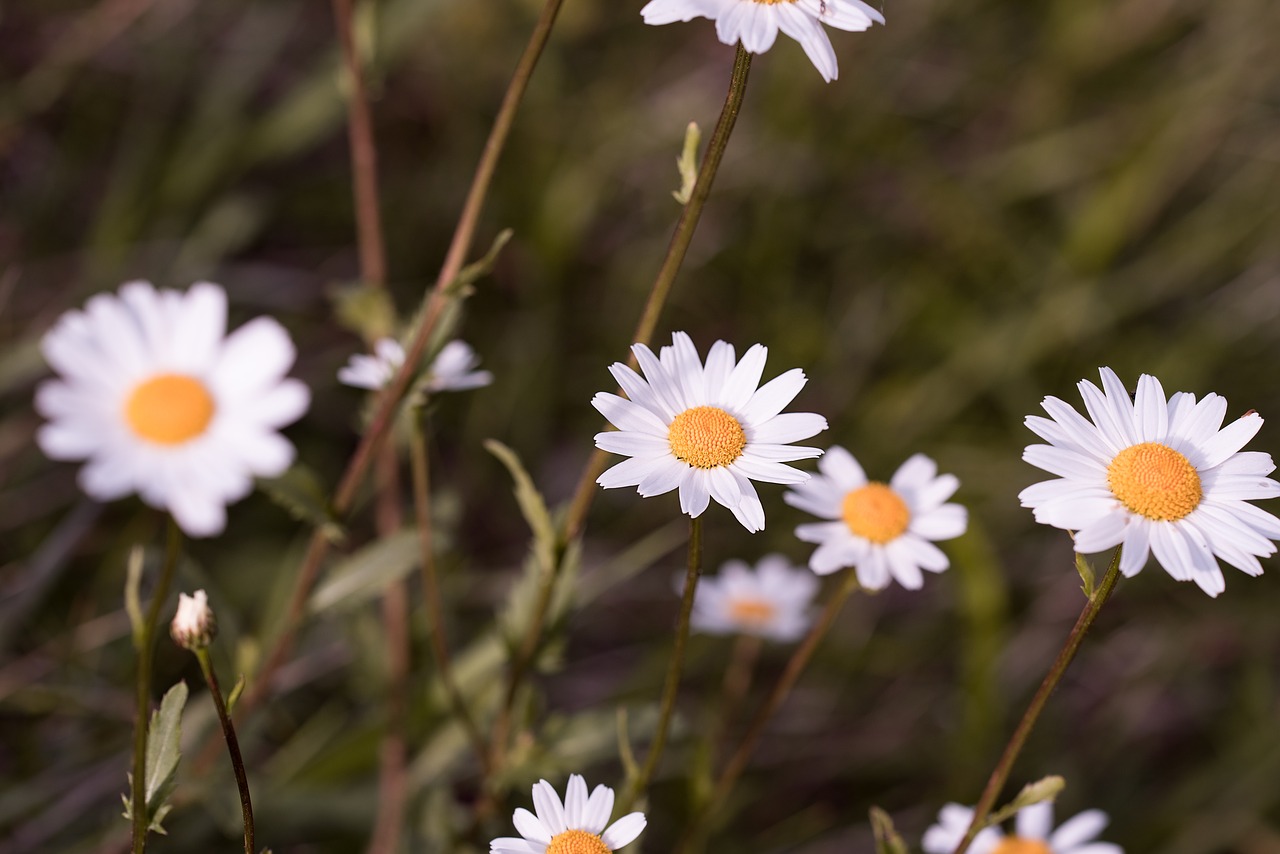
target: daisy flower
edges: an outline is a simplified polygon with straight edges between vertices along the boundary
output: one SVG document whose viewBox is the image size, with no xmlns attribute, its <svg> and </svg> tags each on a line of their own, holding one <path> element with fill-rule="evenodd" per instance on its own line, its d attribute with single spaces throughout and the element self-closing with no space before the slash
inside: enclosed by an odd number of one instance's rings
<svg viewBox="0 0 1280 854">
<path fill-rule="evenodd" d="M 642 812 L 632 812 L 605 828 L 613 811 L 614 791 L 608 787 L 599 784 L 588 798 L 584 777 L 575 774 L 570 776 L 563 805 L 553 786 L 544 779 L 532 787 L 532 794 L 536 815 L 521 807 L 514 812 L 513 821 L 522 838 L 497 838 L 490 842 L 490 854 L 609 854 L 633 842 L 645 828 L 646 820 Z"/>
<path fill-rule="evenodd" d="M 724 563 L 717 577 L 704 577 L 696 589 L 691 620 L 693 628 L 711 634 L 745 634 L 783 642 L 793 641 L 802 635 L 810 623 L 807 611 L 818 587 L 818 581 L 810 571 L 795 568 L 783 555 L 771 554 L 761 559 L 754 570 L 743 561 L 735 560 Z"/>
<path fill-rule="evenodd" d="M 831 447 L 819 464 L 820 473 L 783 496 L 788 504 L 830 521 L 797 526 L 797 538 L 819 545 L 810 558 L 809 567 L 822 576 L 845 567 L 855 567 L 860 585 L 871 591 L 885 588 L 893 578 L 908 589 L 920 589 L 924 583 L 921 569 L 939 573 L 950 567 L 946 555 L 931 542 L 959 537 L 967 528 L 967 510 L 959 504 L 945 503 L 959 487 L 959 480 L 951 474 L 938 475 L 935 462 L 921 453 L 911 457 L 899 467 L 888 484 L 870 481 L 855 458 L 844 447 Z"/>
<path fill-rule="evenodd" d="M 1101 367 L 1102 389 L 1083 379 L 1078 386 L 1090 419 L 1055 397 L 1046 397 L 1042 405 L 1051 418 L 1028 416 L 1026 426 L 1051 444 L 1027 446 L 1022 459 L 1059 477 L 1035 484 L 1020 492 L 1022 506 L 1032 508 L 1038 522 L 1074 532 L 1075 551 L 1088 555 L 1123 545 L 1119 569 L 1128 577 L 1139 573 L 1151 555 L 1177 580 L 1191 580 L 1214 597 L 1226 588 L 1218 558 L 1255 577 L 1264 571 L 1256 557 L 1274 555 L 1280 534 L 1280 520 L 1245 501 L 1280 495 L 1280 484 L 1266 476 L 1276 469 L 1269 454 L 1239 450 L 1259 431 L 1264 419 L 1252 411 L 1222 427 L 1228 403 L 1212 392 L 1198 402 L 1193 394 L 1178 392 L 1167 399 L 1158 379 L 1143 374 L 1132 399 L 1114 371 Z"/>
<path fill-rule="evenodd" d="M 428 393 L 474 389 L 490 384 L 493 378 L 491 372 L 474 370 L 480 362 L 472 348 L 464 342 L 456 340 L 445 345 L 430 365 L 420 388 Z M 390 337 L 377 340 L 374 346 L 374 355 L 356 354 L 338 372 L 339 381 L 350 386 L 374 390 L 384 388 L 404 363 L 406 354 L 401 344 Z"/>
<path fill-rule="evenodd" d="M 630 399 L 609 393 L 598 393 L 591 402 L 619 431 L 596 434 L 598 448 L 631 457 L 604 472 L 596 482 L 604 488 L 636 486 L 640 496 L 652 497 L 678 488 L 682 512 L 694 518 L 705 512 L 712 497 L 731 512 L 751 532 L 764 529 L 764 510 L 751 480 L 785 484 L 803 483 L 810 476 L 783 463 L 820 456 L 821 450 L 787 444 L 813 436 L 828 427 L 824 417 L 810 413 L 779 414 L 807 382 L 802 370 L 792 369 L 759 387 L 767 355 L 765 346 L 756 343 L 736 362 L 733 345 L 718 340 L 711 348 L 704 366 L 688 334 L 675 332 L 672 345 L 662 348 L 658 357 L 643 343 L 632 347 L 644 376 L 617 362 L 609 370 Z"/>
<path fill-rule="evenodd" d="M 180 527 L 191 536 L 212 536 L 225 528 L 225 506 L 249 494 L 255 476 L 278 476 L 292 464 L 295 449 L 275 431 L 299 418 L 308 406 L 309 392 L 301 382 L 284 377 L 296 358 L 294 346 L 284 328 L 272 318 L 258 318 L 226 334 L 226 292 L 218 285 L 200 282 L 186 292 L 157 290 L 148 282 L 129 282 L 115 295 L 102 293 L 89 299 L 84 309 L 66 312 L 40 342 L 44 356 L 60 377 L 39 385 L 34 407 L 49 421 L 37 433 L 38 444 L 49 457 L 59 460 L 87 460 L 78 477 L 84 492 L 98 500 L 112 500 L 136 491 L 148 505 L 169 511 Z"/>
<path fill-rule="evenodd" d="M 1123 848 L 1110 843 L 1093 841 L 1108 823 L 1108 817 L 1101 810 L 1088 810 L 1073 817 L 1053 830 L 1053 804 L 1046 802 L 1024 807 L 1015 815 L 1015 835 L 1007 836 L 1000 828 L 989 827 L 979 832 L 968 849 L 971 854 L 1123 854 Z M 953 803 L 942 807 L 938 822 L 926 831 L 922 843 L 925 854 L 951 854 L 962 840 L 973 817 L 972 809 Z"/>
<path fill-rule="evenodd" d="M 837 57 L 822 24 L 848 31 L 865 31 L 875 22 L 884 24 L 884 16 L 862 0 L 652 0 L 640 11 L 646 24 L 659 25 L 701 17 L 715 21 L 718 39 L 727 46 L 740 42 L 748 53 L 759 54 L 768 51 L 776 39 L 779 30 L 798 41 L 811 61 L 828 83 L 838 77 Z"/>
</svg>

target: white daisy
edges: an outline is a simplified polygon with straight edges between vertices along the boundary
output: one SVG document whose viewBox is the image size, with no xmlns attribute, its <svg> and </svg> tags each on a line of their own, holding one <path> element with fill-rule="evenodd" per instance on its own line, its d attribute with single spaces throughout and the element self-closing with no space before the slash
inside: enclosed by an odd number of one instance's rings
<svg viewBox="0 0 1280 854">
<path fill-rule="evenodd" d="M 1046 802 L 1022 808 L 1015 817 L 1015 835 L 1007 836 L 999 828 L 987 828 L 979 832 L 967 850 L 972 854 L 1123 854 L 1123 848 L 1110 843 L 1093 841 L 1108 823 L 1108 817 L 1101 810 L 1088 810 L 1073 817 L 1053 830 L 1053 804 Z M 941 808 L 938 822 L 926 831 L 922 843 L 925 854 L 951 854 L 963 838 L 973 817 L 973 809 L 952 803 Z"/>
<path fill-rule="evenodd" d="M 820 449 L 788 445 L 826 430 L 826 419 L 811 413 L 779 414 L 807 382 L 802 370 L 792 369 L 758 388 L 768 351 L 763 345 L 753 345 L 737 363 L 733 346 L 721 340 L 712 345 L 704 367 L 688 334 L 675 332 L 672 346 L 663 347 L 658 358 L 642 343 L 632 347 L 645 378 L 619 362 L 609 369 L 630 400 L 611 393 L 598 393 L 591 403 L 620 430 L 596 435 L 598 448 L 632 457 L 604 472 L 597 481 L 604 488 L 635 486 L 643 497 L 660 495 L 678 488 L 682 512 L 696 518 L 707 509 L 711 497 L 730 510 L 750 532 L 764 529 L 763 507 L 750 480 L 787 484 L 803 483 L 810 476 L 783 463 L 820 456 Z"/>
<path fill-rule="evenodd" d="M 723 44 L 734 45 L 740 41 L 746 51 L 755 54 L 767 52 L 776 40 L 779 30 L 798 41 L 823 78 L 829 82 L 838 76 L 837 57 L 822 24 L 848 31 L 865 31 L 875 22 L 884 24 L 884 16 L 862 0 L 652 0 L 640 11 L 646 24 L 659 25 L 701 17 L 715 21 L 718 38 Z"/>
<path fill-rule="evenodd" d="M 608 787 L 599 784 L 588 798 L 584 777 L 575 774 L 570 776 L 563 805 L 553 786 L 544 779 L 533 786 L 532 794 L 536 815 L 523 808 L 516 809 L 512 820 L 523 838 L 497 838 L 490 842 L 490 854 L 609 854 L 633 842 L 645 828 L 646 820 L 642 812 L 633 812 L 619 819 L 606 828 L 614 806 L 614 791 Z"/>
<path fill-rule="evenodd" d="M 1280 539 L 1280 520 L 1245 501 L 1280 495 L 1280 484 L 1266 476 L 1276 469 L 1269 454 L 1239 450 L 1259 431 L 1264 419 L 1252 411 L 1222 428 L 1227 402 L 1212 392 L 1197 403 L 1195 395 L 1178 392 L 1167 399 L 1157 378 L 1141 375 L 1133 400 L 1112 369 L 1101 367 L 1102 389 L 1083 379 L 1078 385 L 1091 421 L 1054 396 L 1041 403 L 1052 419 L 1029 415 L 1025 425 L 1051 444 L 1027 446 L 1022 459 L 1060 477 L 1033 485 L 1019 493 L 1023 507 L 1033 508 L 1036 521 L 1074 532 L 1075 551 L 1088 555 L 1124 544 L 1119 568 L 1128 577 L 1140 572 L 1151 553 L 1174 579 L 1195 581 L 1209 595 L 1216 596 L 1226 588 L 1218 557 L 1252 576 L 1263 572 L 1257 557 L 1275 554 L 1274 539 Z"/>
<path fill-rule="evenodd" d="M 39 445 L 51 459 L 88 461 L 79 474 L 80 485 L 93 499 L 112 500 L 136 491 L 147 504 L 169 511 L 182 529 L 192 536 L 212 536 L 225 528 L 225 505 L 250 493 L 254 476 L 278 476 L 294 459 L 294 447 L 275 431 L 302 416 L 310 399 L 303 383 L 284 377 L 296 358 L 294 347 L 283 327 L 273 319 L 257 318 L 226 335 L 226 294 L 218 284 L 198 283 L 185 292 L 157 290 L 148 282 L 129 282 L 116 295 L 100 294 L 89 299 L 84 310 L 67 311 L 42 340 L 42 352 L 60 378 L 39 385 L 34 406 L 49 422 L 36 434 Z"/>
<path fill-rule="evenodd" d="M 382 389 L 404 363 L 406 354 L 400 343 L 392 338 L 382 338 L 374 343 L 374 355 L 356 354 L 338 371 L 337 378 L 343 384 L 354 387 L 373 390 Z"/>
<path fill-rule="evenodd" d="M 820 474 L 784 495 L 784 500 L 792 506 L 831 521 L 797 526 L 796 534 L 802 541 L 820 544 L 808 562 L 814 572 L 825 575 L 845 567 L 856 567 L 859 584 L 870 591 L 885 588 L 893 578 L 908 589 L 919 589 L 924 584 L 921 569 L 940 573 L 950 566 L 946 555 L 931 542 L 954 538 L 965 532 L 968 513 L 963 506 L 946 502 L 960 485 L 956 477 L 949 474 L 938 475 L 935 462 L 921 453 L 911 457 L 899 467 L 888 484 L 869 481 L 856 459 L 844 447 L 831 447 L 819 463 Z"/>
<path fill-rule="evenodd" d="M 743 561 L 735 560 L 724 563 L 718 576 L 704 577 L 696 589 L 691 621 L 693 629 L 713 634 L 745 634 L 785 642 L 799 638 L 809 626 L 808 608 L 818 588 L 818 581 L 810 571 L 795 568 L 783 555 L 771 554 L 761 559 L 754 570 Z"/>
<path fill-rule="evenodd" d="M 490 384 L 493 378 L 491 372 L 474 370 L 480 362 L 472 348 L 464 342 L 456 340 L 448 343 L 437 354 L 419 387 L 429 393 L 475 389 Z M 374 390 L 383 388 L 404 364 L 406 354 L 401 344 L 390 338 L 382 338 L 374 344 L 374 355 L 356 354 L 338 372 L 339 381 L 350 386 Z"/>
</svg>

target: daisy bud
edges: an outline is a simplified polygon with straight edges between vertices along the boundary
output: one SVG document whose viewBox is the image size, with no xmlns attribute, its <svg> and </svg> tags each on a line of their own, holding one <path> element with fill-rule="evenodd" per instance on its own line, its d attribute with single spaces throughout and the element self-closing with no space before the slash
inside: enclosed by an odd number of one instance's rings
<svg viewBox="0 0 1280 854">
<path fill-rule="evenodd" d="M 199 589 L 191 596 L 180 594 L 177 612 L 171 624 L 170 630 L 172 638 L 179 646 L 192 651 L 205 648 L 211 643 L 217 632 L 216 619 L 209 605 L 205 591 Z"/>
</svg>

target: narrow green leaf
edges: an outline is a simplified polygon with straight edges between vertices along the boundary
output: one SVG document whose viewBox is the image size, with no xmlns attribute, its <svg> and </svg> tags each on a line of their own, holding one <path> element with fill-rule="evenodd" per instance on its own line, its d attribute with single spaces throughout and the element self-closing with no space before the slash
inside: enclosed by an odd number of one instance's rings
<svg viewBox="0 0 1280 854">
<path fill-rule="evenodd" d="M 246 685 L 246 680 L 244 674 L 240 673 L 235 684 L 234 684 L 226 701 L 226 710 L 229 716 L 234 710 L 235 706 L 243 691 Z"/>
<path fill-rule="evenodd" d="M 549 572 L 554 563 L 555 546 L 557 538 L 555 528 L 545 502 L 516 453 L 506 445 L 493 439 L 484 442 L 485 448 L 502 462 L 513 478 L 516 498 L 522 513 L 534 536 L 533 549 L 540 568 Z"/>
<path fill-rule="evenodd" d="M 406 529 L 373 542 L 358 550 L 336 566 L 312 594 L 308 607 L 313 614 L 332 609 L 348 609 L 368 601 L 382 594 L 390 584 L 405 577 L 420 565 L 420 549 L 416 531 Z"/>
<path fill-rule="evenodd" d="M 682 205 L 686 205 L 690 200 L 696 181 L 698 172 L 697 151 L 700 143 L 701 135 L 700 129 L 696 122 L 690 122 L 687 127 L 681 155 L 677 159 L 677 165 L 681 179 L 681 188 L 673 193 L 674 198 Z"/>
<path fill-rule="evenodd" d="M 145 553 L 144 546 L 136 545 L 131 548 L 127 561 L 127 574 L 125 590 L 125 607 L 130 621 L 132 638 L 135 649 L 141 648 L 146 631 L 145 623 L 142 612 L 140 596 L 140 589 Z"/>
<path fill-rule="evenodd" d="M 346 532 L 331 509 L 326 492 L 314 471 L 301 464 L 296 464 L 279 477 L 258 480 L 258 485 L 276 504 L 280 506 L 294 518 L 321 530 L 332 543 L 339 544 L 345 540 Z"/>
<path fill-rule="evenodd" d="M 330 294 L 338 322 L 364 340 L 368 341 L 394 336 L 396 324 L 396 312 L 390 296 L 386 289 L 357 284 L 337 288 Z"/>
<path fill-rule="evenodd" d="M 870 818 L 876 843 L 877 854 L 908 854 L 908 849 L 904 841 L 895 829 L 892 819 L 885 811 L 878 807 L 872 807 L 870 811 Z"/>
<path fill-rule="evenodd" d="M 502 250 L 512 237 L 514 232 L 510 229 L 504 229 L 496 237 L 487 253 L 480 259 L 464 267 L 459 273 L 456 279 L 448 286 L 447 293 L 451 296 L 459 296 L 474 283 L 491 272 Z"/>
<path fill-rule="evenodd" d="M 1082 554 L 1075 553 L 1075 567 L 1083 583 L 1082 589 L 1087 598 L 1092 598 L 1096 589 L 1096 574 L 1092 567 Z"/>
<path fill-rule="evenodd" d="M 1027 784 L 1010 803 L 991 813 L 987 820 L 987 826 L 996 825 L 1008 819 L 1026 807 L 1047 801 L 1052 803 L 1065 787 L 1066 783 L 1062 776 L 1050 775 L 1032 783 Z"/>
<path fill-rule="evenodd" d="M 161 823 L 171 808 L 168 800 L 176 785 L 176 773 L 181 755 L 181 719 L 188 697 L 188 690 L 185 682 L 178 682 L 165 693 L 158 710 L 154 711 L 149 724 L 146 763 L 145 800 L 151 831 L 164 834 Z"/>
</svg>

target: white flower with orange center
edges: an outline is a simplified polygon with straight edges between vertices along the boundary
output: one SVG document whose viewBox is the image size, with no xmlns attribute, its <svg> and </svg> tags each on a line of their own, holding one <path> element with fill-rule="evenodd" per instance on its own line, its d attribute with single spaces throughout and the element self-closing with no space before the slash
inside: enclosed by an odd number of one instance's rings
<svg viewBox="0 0 1280 854">
<path fill-rule="evenodd" d="M 861 0 L 652 0 L 640 11 L 646 24 L 660 25 L 702 17 L 715 21 L 718 39 L 727 46 L 741 42 L 747 53 L 762 54 L 772 47 L 780 31 L 798 41 L 811 61 L 827 82 L 838 77 L 838 66 L 835 52 L 822 24 L 846 31 L 865 31 L 875 22 L 885 24 L 883 14 Z"/>
<path fill-rule="evenodd" d="M 598 448 L 631 457 L 604 472 L 597 481 L 604 488 L 636 486 L 640 496 L 651 497 L 678 489 L 682 512 L 696 518 L 706 510 L 711 499 L 728 508 L 750 532 L 764 529 L 764 510 L 751 480 L 784 484 L 803 483 L 810 475 L 783 463 L 820 456 L 822 450 L 789 445 L 826 429 L 826 419 L 811 413 L 781 413 L 807 382 L 802 370 L 791 369 L 760 387 L 768 349 L 756 343 L 737 362 L 733 346 L 721 340 L 712 345 L 704 366 L 688 334 L 675 332 L 672 346 L 662 347 L 658 357 L 641 343 L 632 347 L 644 376 L 617 362 L 609 369 L 629 399 L 610 393 L 598 393 L 591 403 L 619 430 L 596 435 Z"/>
<path fill-rule="evenodd" d="M 492 382 L 493 376 L 489 371 L 477 370 L 479 358 L 467 343 L 455 339 L 442 347 L 418 387 L 429 393 L 468 390 L 486 386 Z M 353 387 L 377 390 L 386 386 L 405 362 L 406 354 L 401 344 L 392 338 L 383 338 L 374 343 L 374 355 L 356 354 L 338 372 L 338 381 Z"/>
<path fill-rule="evenodd" d="M 497 838 L 490 842 L 490 854 L 609 854 L 633 842 L 646 827 L 646 819 L 641 812 L 632 812 L 609 825 L 614 803 L 614 791 L 610 788 L 599 784 L 588 798 L 584 777 L 576 774 L 570 776 L 563 805 L 553 786 L 544 779 L 534 785 L 532 792 L 536 815 L 521 807 L 514 812 L 513 821 L 522 838 Z"/>
<path fill-rule="evenodd" d="M 972 854 L 1123 854 L 1123 849 L 1116 844 L 1094 841 L 1108 823 L 1108 817 L 1101 810 L 1089 810 L 1076 815 L 1054 830 L 1053 825 L 1053 805 L 1046 802 L 1022 808 L 1015 816 L 1015 834 L 1007 835 L 999 828 L 987 828 L 979 832 L 967 850 Z M 927 830 L 921 843 L 925 854 L 951 854 L 963 838 L 973 817 L 973 809 L 952 803 L 941 808 L 938 822 Z"/>
<path fill-rule="evenodd" d="M 845 448 L 833 446 L 819 463 L 820 474 L 784 495 L 786 503 L 830 521 L 797 526 L 796 535 L 803 541 L 819 544 L 808 564 L 817 574 L 828 574 L 845 567 L 855 567 L 860 585 L 871 591 L 885 588 L 893 578 L 906 588 L 919 589 L 924 584 L 921 569 L 940 573 L 950 566 L 947 557 L 933 542 L 961 536 L 967 525 L 967 511 L 960 504 L 946 503 L 960 485 L 955 475 L 938 475 L 935 462 L 920 453 L 903 462 L 888 483 L 869 481 L 858 461 Z"/>
<path fill-rule="evenodd" d="M 1264 571 L 1257 558 L 1276 553 L 1275 539 L 1280 539 L 1280 519 L 1246 502 L 1280 495 L 1280 484 L 1266 476 L 1276 469 L 1269 454 L 1240 450 L 1261 428 L 1264 419 L 1252 411 L 1222 427 L 1228 403 L 1212 392 L 1198 402 L 1193 394 L 1177 392 L 1167 399 L 1157 378 L 1141 375 L 1133 399 L 1112 369 L 1101 367 L 1102 389 L 1084 379 L 1078 385 L 1089 419 L 1061 400 L 1049 396 L 1041 403 L 1050 417 L 1028 416 L 1026 426 L 1051 444 L 1027 446 L 1022 459 L 1060 477 L 1030 486 L 1019 494 L 1023 506 L 1033 508 L 1036 521 L 1074 532 L 1075 551 L 1088 555 L 1123 545 L 1119 569 L 1128 577 L 1140 572 L 1152 554 L 1174 579 L 1194 582 L 1213 597 L 1226 587 L 1218 558 L 1255 577 Z"/>
<path fill-rule="evenodd" d="M 254 477 L 280 475 L 294 460 L 294 448 L 276 430 L 298 419 L 306 410 L 310 393 L 300 381 L 285 378 L 296 354 L 286 331 L 274 319 L 257 318 L 226 335 L 227 296 L 219 285 L 199 282 L 186 292 L 157 290 L 148 282 L 129 282 L 116 294 L 99 294 L 89 299 L 83 311 L 67 311 L 41 341 L 45 358 L 61 377 L 39 385 L 34 406 L 48 420 L 36 437 L 45 454 L 59 460 L 88 460 L 78 475 L 83 490 L 97 500 L 112 500 L 136 491 L 149 505 L 169 511 L 182 530 L 193 536 L 212 536 L 225 528 L 225 506 L 250 493 Z"/>
<path fill-rule="evenodd" d="M 743 561 L 735 560 L 724 563 L 717 577 L 704 577 L 696 589 L 691 621 L 693 629 L 712 634 L 745 634 L 783 642 L 795 640 L 803 634 L 810 624 L 808 610 L 818 587 L 817 580 L 809 570 L 794 567 L 783 555 L 771 554 L 762 558 L 753 569 Z"/>
</svg>

